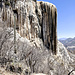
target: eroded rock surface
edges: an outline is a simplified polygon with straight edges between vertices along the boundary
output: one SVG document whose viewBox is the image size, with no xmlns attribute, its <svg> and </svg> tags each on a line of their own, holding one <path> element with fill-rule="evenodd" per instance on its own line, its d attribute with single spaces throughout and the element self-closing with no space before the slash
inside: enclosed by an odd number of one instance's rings
<svg viewBox="0 0 75 75">
<path fill-rule="evenodd" d="M 9 5 L 10 1 L 9 3 L 10 0 L 8 0 L 8 3 L 6 3 L 6 6 L 3 2 L 2 13 L 2 19 L 0 14 L 0 67 L 3 67 L 4 67 L 4 71 L 0 68 L 0 71 L 1 75 L 6 74 L 12 75 L 12 74 L 21 75 L 28 75 L 33 74 L 38 75 L 36 74 L 51 75 L 67 75 L 75 68 L 73 63 L 75 62 L 74 57 L 75 56 L 71 57 L 72 55 L 69 56 L 69 54 L 64 46 L 58 41 L 57 43 L 57 10 L 55 6 L 53 4 L 49 3 L 42 2 L 38 2 L 35 0 L 14 0 L 16 1 L 15 5 L 12 0 L 11 4 Z M 16 25 L 16 53 L 14 53 L 14 25 Z M 75 74 L 74 70 L 71 74 L 71 75 L 75 75 Z M 15 73 L 10 74 L 10 71 L 14 72 Z M 15 19 L 14 17 L 15 15 Z"/>
<path fill-rule="evenodd" d="M 14 27 L 14 23 L 16 23 L 16 29 L 18 32 L 22 37 L 26 37 L 27 39 L 31 41 L 35 41 L 38 40 L 38 45 L 42 43 L 39 42 L 39 39 L 43 41 L 44 46 L 45 46 L 55 54 L 57 53 L 57 10 L 55 6 L 53 4 L 44 2 L 40 1 L 42 2 L 37 2 L 33 0 L 27 0 L 19 1 L 17 0 L 15 3 L 15 5 L 12 1 L 11 4 L 10 1 L 7 1 L 10 5 L 9 6 L 4 4 L 2 10 L 2 20 L 7 22 L 8 27 Z M 15 19 L 14 17 L 15 14 Z M 13 3 L 13 7 L 12 5 Z"/>
</svg>

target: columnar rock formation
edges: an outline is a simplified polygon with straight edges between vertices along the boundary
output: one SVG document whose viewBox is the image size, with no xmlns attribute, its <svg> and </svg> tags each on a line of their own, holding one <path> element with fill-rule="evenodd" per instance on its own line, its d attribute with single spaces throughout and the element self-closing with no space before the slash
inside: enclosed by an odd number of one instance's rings
<svg viewBox="0 0 75 75">
<path fill-rule="evenodd" d="M 57 10 L 55 6 L 53 4 L 41 2 L 38 2 L 38 5 L 40 3 L 39 7 L 41 7 L 41 11 L 42 17 L 41 22 L 42 20 L 41 24 L 42 22 L 41 26 L 42 32 L 42 38 L 45 46 L 52 50 L 54 54 L 55 52 L 56 54 L 56 48 L 57 42 L 56 44 L 57 40 L 57 31 L 56 33 L 57 29 L 56 31 L 57 27 L 56 28 L 57 24 Z M 39 20 L 40 20 L 40 19 L 39 18 Z"/>
<path fill-rule="evenodd" d="M 30 40 L 33 41 L 38 38 L 42 39 L 43 43 L 47 48 L 53 52 L 53 54 L 56 54 L 57 48 L 57 10 L 55 6 L 53 4 L 44 2 L 40 1 L 42 2 L 38 2 L 35 0 L 19 0 L 11 1 L 13 0 L 8 0 L 2 3 L 4 3 L 4 4 L 2 8 L 2 20 L 7 22 L 9 28 L 10 27 L 14 27 L 14 21 L 16 24 L 16 29 L 21 36 L 24 37 L 25 37 Z M 15 21 L 14 19 L 14 14 L 16 17 Z"/>
<path fill-rule="evenodd" d="M 21 75 L 34 75 L 32 74 L 41 75 L 68 75 L 72 73 L 72 75 L 75 75 L 75 71 L 74 73 L 73 71 L 75 67 L 75 56 L 69 53 L 63 45 L 59 41 L 57 44 L 57 10 L 55 6 L 53 4 L 44 2 L 38 2 L 35 0 L 0 0 L 1 1 L 0 6 L 0 8 L 2 8 L 0 12 L 0 72 L 1 75 L 11 75 L 9 72 L 8 74 L 6 70 L 14 72 L 12 75 L 18 75 L 14 73 L 19 73 Z M 4 71 L 3 69 L 1 66 L 4 66 Z M 2 11 L 2 19 L 1 17 L 1 13 Z M 57 54 L 58 55 L 53 55 L 53 54 Z M 52 52 L 52 53 L 49 52 L 53 51 Z M 58 45 L 58 50 L 57 48 Z M 2 2 L 3 1 L 5 2 Z"/>
</svg>

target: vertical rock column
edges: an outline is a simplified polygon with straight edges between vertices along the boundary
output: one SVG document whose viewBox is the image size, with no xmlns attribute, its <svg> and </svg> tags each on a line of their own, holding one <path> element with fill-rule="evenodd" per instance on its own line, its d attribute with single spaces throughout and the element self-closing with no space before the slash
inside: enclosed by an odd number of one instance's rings
<svg viewBox="0 0 75 75">
<path fill-rule="evenodd" d="M 56 22 L 57 18 L 56 17 L 57 13 L 56 15 L 56 10 L 55 6 L 52 5 L 51 8 L 51 10 L 52 14 L 51 12 L 52 16 L 52 33 L 53 31 L 52 36 L 52 47 L 53 51 L 52 49 L 53 54 L 56 54 L 56 43 L 57 45 L 56 40 L 57 42 L 56 38 L 57 40 L 56 35 L 57 37 L 56 32 L 56 28 L 57 30 L 56 26 L 57 26 Z"/>
<path fill-rule="evenodd" d="M 52 4 L 50 3 L 40 2 L 41 10 L 39 11 L 42 11 L 42 32 L 41 32 L 43 35 L 42 39 L 44 44 L 48 49 L 52 51 L 53 54 L 56 54 L 57 46 L 57 11 L 56 7 Z"/>
</svg>

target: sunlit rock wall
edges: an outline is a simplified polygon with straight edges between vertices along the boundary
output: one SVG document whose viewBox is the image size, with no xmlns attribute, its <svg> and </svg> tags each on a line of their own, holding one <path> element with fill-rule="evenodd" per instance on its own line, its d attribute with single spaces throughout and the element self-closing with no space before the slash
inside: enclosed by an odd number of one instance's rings
<svg viewBox="0 0 75 75">
<path fill-rule="evenodd" d="M 14 29 L 14 24 L 16 24 L 16 29 L 19 34 L 23 37 L 25 37 L 31 41 L 35 41 L 36 38 L 40 38 L 43 42 L 44 46 L 46 46 L 49 50 L 53 52 L 53 54 L 56 54 L 57 52 L 57 10 L 55 6 L 53 4 L 44 2 L 40 1 L 42 2 L 36 2 L 36 0 L 16 0 L 15 2 L 11 1 L 11 3 L 9 0 L 9 4 L 5 5 L 5 2 L 2 8 L 2 19 L 4 22 L 5 20 L 8 26 L 9 27 L 13 27 Z"/>
<path fill-rule="evenodd" d="M 42 37 L 44 44 L 47 48 L 51 49 L 53 53 L 56 53 L 57 46 L 56 48 L 57 44 L 57 10 L 55 6 L 53 4 L 44 2 L 37 2 L 38 12 L 37 10 L 38 14 L 37 13 L 39 21 L 39 22 L 41 26 L 41 31 Z"/>
</svg>

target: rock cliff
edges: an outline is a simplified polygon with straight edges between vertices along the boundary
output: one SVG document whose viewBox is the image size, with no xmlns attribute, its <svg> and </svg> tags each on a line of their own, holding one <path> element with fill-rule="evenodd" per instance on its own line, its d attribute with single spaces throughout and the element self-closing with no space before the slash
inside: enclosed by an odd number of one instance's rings
<svg viewBox="0 0 75 75">
<path fill-rule="evenodd" d="M 16 0 L 16 1 L 13 5 L 13 2 L 10 2 L 9 0 L 7 1 L 6 2 L 6 3 L 4 3 L 2 10 L 2 20 L 7 22 L 8 27 L 13 27 L 14 29 L 14 23 L 16 23 L 16 29 L 18 32 L 22 37 L 26 37 L 27 39 L 31 41 L 35 41 L 38 40 L 39 37 L 41 41 L 42 39 L 44 46 L 45 46 L 50 50 L 54 53 L 52 54 L 56 54 L 57 44 L 57 10 L 55 6 L 53 4 L 44 2 L 40 1 L 42 2 L 37 2 L 33 0 L 25 0 L 19 1 L 21 0 Z M 8 1 L 9 5 L 4 5 L 7 3 Z M 15 15 L 15 19 L 14 21 L 14 17 Z"/>
<path fill-rule="evenodd" d="M 69 74 L 75 75 L 74 69 L 75 71 L 74 62 L 75 64 L 74 58 L 75 56 L 71 57 L 70 58 L 69 54 L 64 46 L 58 41 L 57 40 L 57 11 L 56 6 L 50 3 L 42 2 L 38 2 L 35 0 L 14 0 L 16 1 L 10 0 L 5 0 L 5 2 L 0 3 L 1 8 L 0 17 L 0 71 L 1 75 L 11 75 L 14 74 L 19 75 L 51 75 L 71 75 Z M 15 72 L 13 73 L 11 74 L 11 72 Z M 15 51 L 16 49 L 16 53 Z M 1 68 L 2 66 L 2 70 Z"/>
</svg>

